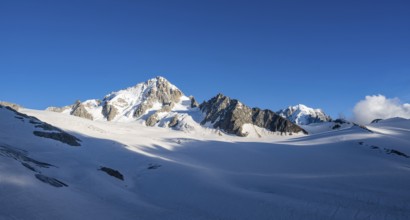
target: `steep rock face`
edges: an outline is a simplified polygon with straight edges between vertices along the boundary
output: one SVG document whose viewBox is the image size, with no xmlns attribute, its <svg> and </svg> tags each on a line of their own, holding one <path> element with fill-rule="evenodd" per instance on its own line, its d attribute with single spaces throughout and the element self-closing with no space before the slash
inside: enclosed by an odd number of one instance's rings
<svg viewBox="0 0 410 220">
<path fill-rule="evenodd" d="M 199 104 L 193 96 L 190 96 L 189 98 L 191 101 L 191 108 L 195 108 L 199 107 Z"/>
<path fill-rule="evenodd" d="M 79 101 L 77 101 L 73 106 L 70 114 L 76 116 L 83 118 L 84 118 L 88 119 L 93 120 L 93 116 L 87 111 L 83 104 Z"/>
<path fill-rule="evenodd" d="M 284 119 L 272 111 L 270 110 L 262 110 L 254 107 L 253 112 L 253 123 L 257 126 L 265 128 L 271 131 L 276 131 L 293 133 L 294 131 L 295 133 L 302 132 L 306 134 L 308 133 L 295 124 L 288 120 L 282 120 Z"/>
<path fill-rule="evenodd" d="M 172 128 L 173 128 L 177 126 L 179 122 L 179 118 L 178 115 L 175 115 L 171 120 L 169 124 L 167 125 Z"/>
<path fill-rule="evenodd" d="M 146 123 L 146 125 L 151 127 L 158 123 L 160 120 L 158 114 L 159 113 L 155 113 L 153 114 L 149 117 L 148 118 L 145 123 Z"/>
<path fill-rule="evenodd" d="M 210 123 L 213 127 L 221 129 L 228 133 L 235 134 L 239 136 L 247 136 L 247 133 L 242 131 L 245 124 L 251 124 L 276 132 L 276 131 L 283 132 L 296 133 L 300 132 L 307 133 L 303 129 L 289 121 L 281 117 L 272 111 L 268 110 L 263 110 L 256 108 L 252 109 L 238 101 L 239 100 L 231 99 L 219 93 L 217 96 L 208 101 L 201 104 L 200 107 L 201 111 L 205 114 L 205 118 L 200 124 L 205 125 Z"/>
<path fill-rule="evenodd" d="M 330 122 L 332 120 L 330 116 L 326 115 L 321 109 L 314 109 L 301 104 L 298 104 L 300 105 L 290 106 L 285 109 L 283 109 L 277 112 L 275 112 L 284 118 L 285 118 L 298 125 L 306 125 L 314 123 L 326 122 Z"/>
<path fill-rule="evenodd" d="M 111 121 L 117 116 L 118 112 L 118 111 L 114 106 L 107 103 L 105 103 L 102 110 L 102 113 L 107 120 L 107 121 Z"/>
</svg>

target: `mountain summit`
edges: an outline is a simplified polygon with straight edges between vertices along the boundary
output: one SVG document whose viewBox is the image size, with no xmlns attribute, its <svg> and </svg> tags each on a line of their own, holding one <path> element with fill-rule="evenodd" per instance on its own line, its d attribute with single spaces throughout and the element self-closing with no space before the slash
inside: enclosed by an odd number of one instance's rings
<svg viewBox="0 0 410 220">
<path fill-rule="evenodd" d="M 94 99 L 83 102 L 78 101 L 72 105 L 60 108 L 56 107 L 51 107 L 46 110 L 65 113 L 92 120 L 123 121 L 130 121 L 143 117 L 141 116 L 152 115 L 161 112 L 163 113 L 170 112 L 174 110 L 187 110 L 195 106 L 196 102 L 193 97 L 188 97 L 184 95 L 182 91 L 163 77 L 157 77 L 120 91 L 113 92 L 105 96 L 102 100 Z"/>
<path fill-rule="evenodd" d="M 277 112 L 275 112 L 284 118 L 285 118 L 291 121 L 296 124 L 301 125 L 308 125 L 308 124 L 324 122 L 328 122 L 332 120 L 330 116 L 326 115 L 321 109 L 314 109 L 306 106 L 302 104 L 299 104 L 294 106 L 290 106 Z"/>
</svg>

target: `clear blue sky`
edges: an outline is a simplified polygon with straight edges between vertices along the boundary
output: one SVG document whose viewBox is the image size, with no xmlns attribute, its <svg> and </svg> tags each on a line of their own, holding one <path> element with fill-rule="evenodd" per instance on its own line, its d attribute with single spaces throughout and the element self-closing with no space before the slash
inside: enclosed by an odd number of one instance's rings
<svg viewBox="0 0 410 220">
<path fill-rule="evenodd" d="M 149 0 L 145 1 L 69 0 L 50 1 L 34 0 L 25 1 L 13 0 L 1 0 L 0 5 L 0 99 L 15 102 L 29 108 L 42 109 L 50 105 L 59 106 L 70 104 L 79 99 L 101 98 L 109 92 L 121 89 L 160 75 L 166 77 L 188 95 L 194 95 L 201 101 L 210 98 L 220 92 L 238 99 L 249 105 L 276 110 L 280 108 L 299 103 L 321 108 L 333 116 L 343 113 L 348 116 L 354 104 L 366 95 L 381 94 L 391 97 L 398 97 L 404 102 L 410 102 L 410 1 L 385 0 L 323 1 L 299 1 L 285 0 L 256 1 L 222 0 L 192 1 Z"/>
</svg>

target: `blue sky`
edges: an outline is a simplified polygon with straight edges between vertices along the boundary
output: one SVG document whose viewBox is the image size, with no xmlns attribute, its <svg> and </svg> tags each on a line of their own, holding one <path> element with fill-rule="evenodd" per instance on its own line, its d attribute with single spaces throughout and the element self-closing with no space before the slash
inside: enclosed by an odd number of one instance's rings
<svg viewBox="0 0 410 220">
<path fill-rule="evenodd" d="M 322 108 L 334 117 L 341 113 L 349 115 L 355 104 L 367 95 L 383 94 L 388 97 L 398 97 L 403 102 L 410 102 L 410 2 L 389 0 L 356 1 L 215 1 L 126 1 L 88 0 L 52 1 L 14 1 L 0 1 L 0 100 L 12 101 L 29 108 L 42 109 L 50 105 L 59 106 L 70 104 L 79 99 L 101 98 L 109 92 L 121 89 L 160 75 L 166 77 L 188 95 L 194 95 L 201 101 L 210 98 L 220 92 L 242 101 L 246 104 L 274 110 L 299 103 Z"/>
</svg>

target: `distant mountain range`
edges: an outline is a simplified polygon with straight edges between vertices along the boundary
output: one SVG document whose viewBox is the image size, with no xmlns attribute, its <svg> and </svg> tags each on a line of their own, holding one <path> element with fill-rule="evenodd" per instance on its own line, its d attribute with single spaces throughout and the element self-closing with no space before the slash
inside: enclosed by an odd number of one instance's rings
<svg viewBox="0 0 410 220">
<path fill-rule="evenodd" d="M 307 125 L 312 123 L 327 122 L 332 119 L 320 109 L 313 109 L 301 104 L 283 109 L 279 111 L 265 110 L 249 107 L 237 100 L 220 94 L 199 105 L 193 96 L 187 96 L 177 87 L 163 77 L 157 77 L 147 81 L 125 89 L 110 93 L 101 100 L 97 99 L 88 100 L 83 102 L 78 101 L 71 105 L 63 107 L 49 107 L 47 110 L 76 116 L 92 120 L 128 122 L 138 121 L 148 126 L 172 127 L 178 130 L 191 130 L 198 126 L 207 127 L 218 129 L 230 134 L 235 134 L 239 136 L 247 136 L 248 134 L 246 127 L 249 125 L 265 129 L 271 132 L 290 133 L 308 133 L 298 125 Z"/>
</svg>

